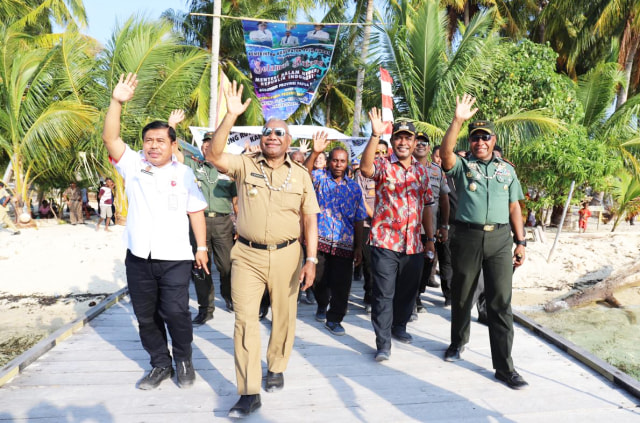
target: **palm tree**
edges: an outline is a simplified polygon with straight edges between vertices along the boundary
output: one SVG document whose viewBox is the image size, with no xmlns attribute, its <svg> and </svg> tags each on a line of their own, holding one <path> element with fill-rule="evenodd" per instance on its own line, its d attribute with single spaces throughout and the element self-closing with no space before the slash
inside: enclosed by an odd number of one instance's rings
<svg viewBox="0 0 640 423">
<path fill-rule="evenodd" d="M 445 11 L 440 8 L 437 1 L 427 0 L 416 10 L 410 7 L 391 10 L 384 19 L 395 22 L 386 31 L 377 33 L 377 48 L 374 53 L 381 56 L 384 66 L 392 73 L 395 83 L 396 106 L 400 112 L 416 122 L 417 127 L 436 139 L 441 138 L 449 125 L 454 108 L 456 96 L 466 92 L 478 97 L 486 84 L 490 83 L 495 66 L 503 53 L 499 33 L 500 24 L 494 9 L 482 10 L 475 14 L 461 35 L 459 43 L 454 48 L 448 44 L 448 19 Z M 558 120 L 549 117 L 543 112 L 530 110 L 502 117 L 496 121 L 501 140 L 507 144 L 538 135 L 541 131 L 558 128 Z"/>
<path fill-rule="evenodd" d="M 616 217 L 611 231 L 614 232 L 623 216 L 629 212 L 638 208 L 638 202 L 640 198 L 640 178 L 638 175 L 634 175 L 626 171 L 621 170 L 614 179 L 611 186 L 612 190 L 612 194 L 615 201 L 616 205 L 612 211 Z"/>
</svg>

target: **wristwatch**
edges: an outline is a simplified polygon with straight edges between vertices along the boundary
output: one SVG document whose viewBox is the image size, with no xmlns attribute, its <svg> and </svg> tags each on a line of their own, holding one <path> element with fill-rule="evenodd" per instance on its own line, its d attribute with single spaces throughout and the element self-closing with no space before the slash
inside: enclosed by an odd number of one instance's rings
<svg viewBox="0 0 640 423">
<path fill-rule="evenodd" d="M 208 251 L 207 247 L 205 246 L 198 246 L 196 250 L 199 251 Z"/>
<path fill-rule="evenodd" d="M 430 241 L 434 243 L 438 240 L 434 237 L 432 238 L 427 238 L 427 241 Z"/>
<path fill-rule="evenodd" d="M 307 256 L 306 261 L 311 262 L 317 265 L 319 261 L 317 257 L 308 257 Z"/>
<path fill-rule="evenodd" d="M 448 225 L 441 225 L 440 228 L 445 230 L 449 230 L 450 228 L 451 227 L 447 224 Z"/>
<path fill-rule="evenodd" d="M 517 245 L 521 245 L 525 247 L 527 246 L 527 241 L 525 240 L 514 240 L 514 243 Z"/>
</svg>

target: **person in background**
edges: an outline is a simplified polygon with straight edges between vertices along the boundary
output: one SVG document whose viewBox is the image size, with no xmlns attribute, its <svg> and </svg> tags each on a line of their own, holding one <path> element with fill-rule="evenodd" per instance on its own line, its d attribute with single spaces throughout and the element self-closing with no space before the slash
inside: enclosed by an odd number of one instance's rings
<svg viewBox="0 0 640 423">
<path fill-rule="evenodd" d="M 587 228 L 588 219 L 590 218 L 592 214 L 590 210 L 589 211 L 589 206 L 587 202 L 584 202 L 582 208 L 578 211 L 579 217 L 579 232 L 585 233 Z"/>
<path fill-rule="evenodd" d="M 8 213 L 8 206 L 11 201 L 12 195 L 6 187 L 3 181 L 0 181 L 0 225 L 4 224 L 11 230 L 13 235 L 17 235 L 20 234 L 20 231 L 9 216 Z"/>
<path fill-rule="evenodd" d="M 72 181 L 67 189 L 63 193 L 63 198 L 66 202 L 69 210 L 70 217 L 70 221 L 72 225 L 80 224 L 84 223 L 82 206 L 83 208 L 82 192 L 77 186 L 76 182 Z"/>
<path fill-rule="evenodd" d="M 104 218 L 105 231 L 109 231 L 109 224 L 111 220 L 112 214 L 113 195 L 112 191 L 114 187 L 114 181 L 110 178 L 105 179 L 105 185 L 101 187 L 98 196 L 99 203 L 100 209 L 100 213 L 98 222 L 96 226 L 96 231 L 98 231 L 101 223 Z"/>
</svg>

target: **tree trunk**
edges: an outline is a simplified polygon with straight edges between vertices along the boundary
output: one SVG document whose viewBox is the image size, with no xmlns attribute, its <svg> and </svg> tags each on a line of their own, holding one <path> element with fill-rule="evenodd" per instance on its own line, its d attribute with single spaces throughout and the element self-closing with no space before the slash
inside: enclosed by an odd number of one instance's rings
<svg viewBox="0 0 640 423">
<path fill-rule="evenodd" d="M 470 20 L 470 2 L 468 1 L 465 2 L 464 11 L 464 21 L 465 27 L 468 27 Z"/>
<path fill-rule="evenodd" d="M 633 63 L 639 46 L 640 38 L 633 30 L 631 27 L 631 17 L 627 22 L 623 34 L 622 43 L 626 45 L 621 45 L 620 52 L 619 62 L 624 68 L 624 72 L 625 84 L 620 86 L 618 90 L 618 94 L 616 104 L 616 110 L 620 108 L 626 101 L 628 97 L 628 91 L 630 88 L 631 75 L 633 67 Z"/>
<path fill-rule="evenodd" d="M 613 275 L 606 279 L 597 283 L 591 287 L 571 293 L 563 299 L 551 301 L 544 306 L 545 311 L 549 312 L 553 312 L 574 307 L 582 306 L 599 301 L 603 301 L 615 307 L 622 307 L 622 305 L 618 302 L 614 296 L 615 291 L 636 286 L 640 286 L 640 264 L 637 264 L 630 269 L 621 269 Z"/>
<path fill-rule="evenodd" d="M 371 27 L 370 23 L 372 22 L 374 4 L 374 0 L 368 0 L 366 15 L 366 24 L 364 30 L 361 53 L 360 58 L 361 62 L 357 74 L 356 89 L 352 132 L 352 136 L 357 137 L 360 133 L 360 119 L 362 112 L 362 95 L 365 73 L 365 69 L 364 65 L 367 59 Z"/>
</svg>

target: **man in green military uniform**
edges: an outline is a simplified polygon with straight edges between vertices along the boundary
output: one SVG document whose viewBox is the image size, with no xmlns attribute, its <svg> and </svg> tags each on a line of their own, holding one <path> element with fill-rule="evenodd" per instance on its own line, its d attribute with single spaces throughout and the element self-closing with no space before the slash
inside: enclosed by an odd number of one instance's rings
<svg viewBox="0 0 640 423">
<path fill-rule="evenodd" d="M 208 250 L 213 252 L 213 261 L 220 275 L 220 283 L 221 295 L 225 302 L 227 309 L 233 310 L 233 305 L 231 299 L 231 266 L 230 253 L 234 243 L 233 234 L 233 223 L 231 219 L 233 208 L 232 199 L 237 196 L 236 185 L 228 176 L 219 173 L 213 165 L 190 154 L 177 154 L 179 160 L 192 169 L 198 184 L 207 202 L 205 214 L 207 233 L 207 244 Z M 215 290 L 210 273 L 203 272 L 199 273 L 194 272 L 193 277 L 199 309 L 198 315 L 193 319 L 193 325 L 201 325 L 213 318 Z M 214 132 L 207 132 L 203 137 L 201 149 L 204 158 L 210 147 Z M 169 125 L 177 123 L 173 112 L 169 120 Z"/>
<path fill-rule="evenodd" d="M 446 361 L 460 361 L 460 355 L 469 339 L 470 319 L 473 297 L 481 269 L 484 273 L 490 341 L 493 366 L 496 370 L 495 377 L 514 389 L 525 388 L 528 384 L 515 370 L 511 356 L 513 337 L 513 318 L 511 307 L 513 269 L 524 262 L 525 252 L 524 228 L 519 201 L 524 198 L 514 167 L 493 153 L 496 140 L 493 123 L 486 121 L 476 121 L 469 125 L 470 156 L 463 158 L 453 153 L 462 125 L 479 110 L 473 107 L 476 99 L 466 93 L 461 99 L 456 98 L 455 116 L 445 135 L 440 151 L 443 169 L 454 179 L 459 201 L 455 219 L 455 233 L 450 245 L 453 265 L 452 293 L 451 343 L 444 355 Z M 516 244 L 512 257 L 512 242 Z M 514 235 L 512 240 L 511 229 Z"/>
</svg>

